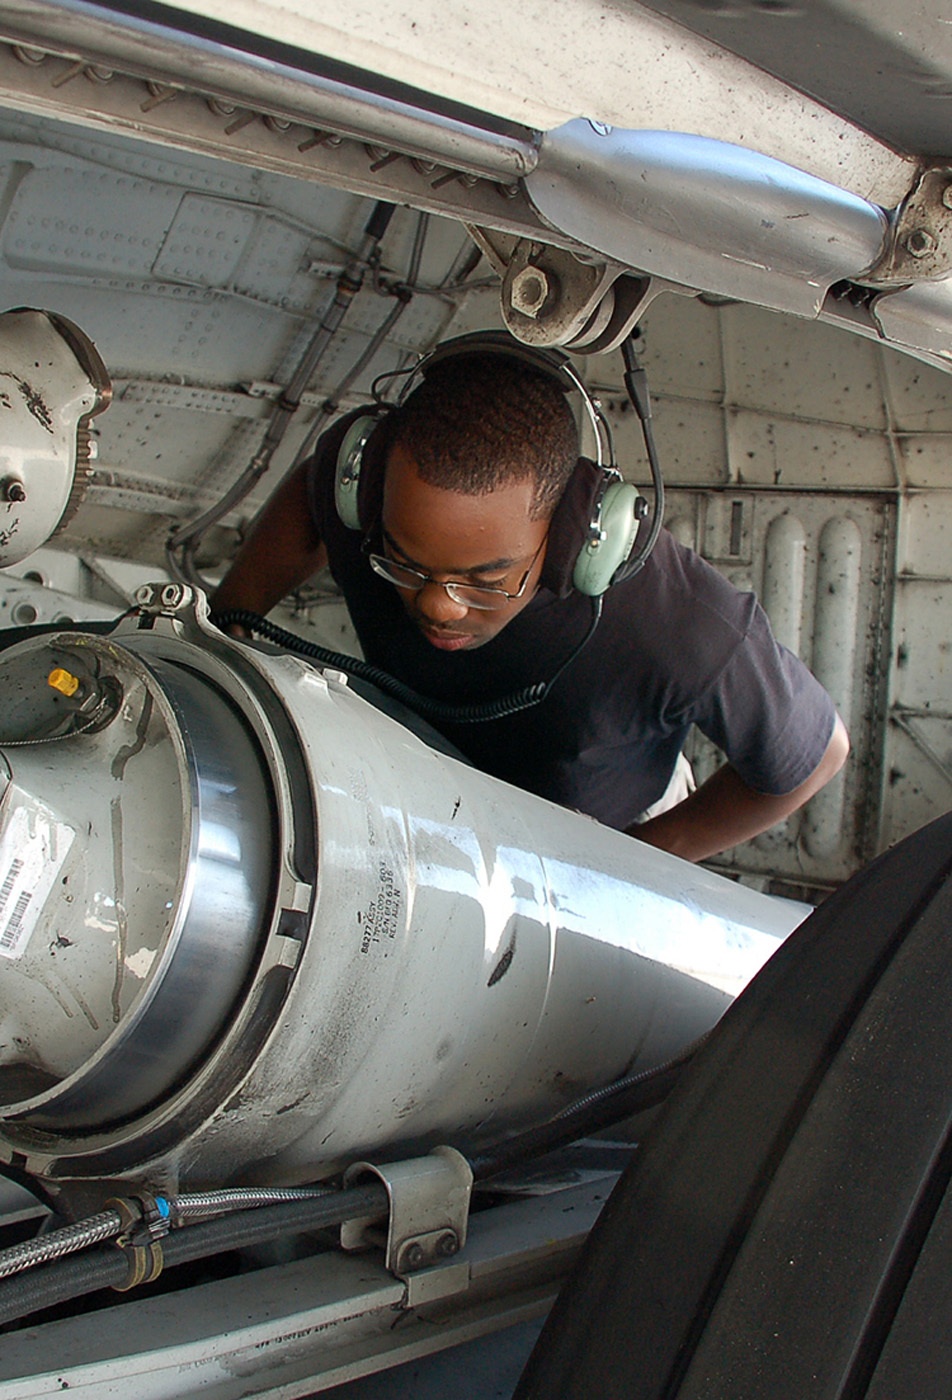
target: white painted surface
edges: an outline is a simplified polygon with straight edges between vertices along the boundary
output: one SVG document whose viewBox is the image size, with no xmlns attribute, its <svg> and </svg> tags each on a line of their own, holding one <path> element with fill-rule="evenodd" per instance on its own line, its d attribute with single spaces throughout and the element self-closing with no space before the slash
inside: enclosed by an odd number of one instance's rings
<svg viewBox="0 0 952 1400">
<path fill-rule="evenodd" d="M 367 0 L 355 5 L 323 5 L 318 16 L 306 0 L 191 1 L 180 8 L 264 34 L 544 131 L 580 116 L 622 127 L 688 131 L 751 146 L 876 199 L 891 189 L 906 163 L 864 133 L 735 56 L 632 2 L 576 0 L 570 5 L 485 3 L 476 8 L 464 0 L 416 0 L 410 8 Z"/>
</svg>

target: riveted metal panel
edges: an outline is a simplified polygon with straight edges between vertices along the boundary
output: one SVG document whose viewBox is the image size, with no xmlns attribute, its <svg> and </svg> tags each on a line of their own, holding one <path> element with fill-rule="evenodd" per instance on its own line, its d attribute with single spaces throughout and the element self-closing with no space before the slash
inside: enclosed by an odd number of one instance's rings
<svg viewBox="0 0 952 1400">
<path fill-rule="evenodd" d="M 836 858 L 804 854 L 797 819 L 723 861 L 752 878 L 833 884 L 862 857 L 949 802 L 940 712 L 951 712 L 938 617 L 948 602 L 947 531 L 952 407 L 947 376 L 827 326 L 802 324 L 755 308 L 704 303 L 688 295 L 666 295 L 654 302 L 643 319 L 640 352 L 651 377 L 656 432 L 669 489 L 669 524 L 739 585 L 758 589 L 782 638 L 810 662 L 815 658 L 817 543 L 826 520 L 846 514 L 861 532 L 861 566 L 850 724 L 854 750 L 844 785 L 847 819 Z M 368 199 L 222 161 L 41 120 L 0 118 L 0 276 L 5 304 L 49 304 L 74 319 L 94 336 L 116 380 L 116 401 L 96 426 L 100 450 L 87 500 L 60 546 L 161 562 L 169 527 L 212 505 L 251 460 L 274 402 L 326 307 L 372 207 Z M 449 221 L 429 217 L 414 297 L 373 354 L 371 340 L 393 311 L 422 227 L 416 210 L 396 210 L 375 279 L 369 277 L 321 363 L 268 475 L 208 544 L 213 558 L 262 502 L 319 418 L 319 405 L 330 396 L 346 409 L 366 397 L 375 374 L 404 362 L 448 332 L 499 324 L 498 284 L 471 262 L 468 235 Z M 642 486 L 649 481 L 640 430 L 622 389 L 619 355 L 579 362 L 613 422 L 620 466 Z M 895 622 L 899 643 L 892 647 L 892 540 L 898 527 L 901 546 Z M 311 617 L 325 619 L 329 609 L 310 601 Z M 715 759 L 699 751 L 702 775 Z M 331 631 L 343 634 L 338 606 Z"/>
<path fill-rule="evenodd" d="M 243 256 L 257 221 L 256 211 L 221 201 L 188 194 L 182 198 L 151 269 L 159 277 L 206 286 L 224 286 L 230 282 Z"/>
</svg>

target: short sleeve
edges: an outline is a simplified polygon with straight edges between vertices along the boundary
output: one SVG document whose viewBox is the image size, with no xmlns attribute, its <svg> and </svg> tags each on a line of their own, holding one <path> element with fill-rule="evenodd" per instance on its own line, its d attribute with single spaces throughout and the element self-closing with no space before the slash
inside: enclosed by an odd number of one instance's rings
<svg viewBox="0 0 952 1400">
<path fill-rule="evenodd" d="M 775 639 L 762 608 L 754 602 L 747 627 L 715 681 L 698 700 L 692 722 L 723 751 L 729 762 L 753 790 L 777 796 L 789 793 L 809 778 L 821 761 L 832 735 L 836 718 L 834 702 L 805 664 Z"/>
</svg>

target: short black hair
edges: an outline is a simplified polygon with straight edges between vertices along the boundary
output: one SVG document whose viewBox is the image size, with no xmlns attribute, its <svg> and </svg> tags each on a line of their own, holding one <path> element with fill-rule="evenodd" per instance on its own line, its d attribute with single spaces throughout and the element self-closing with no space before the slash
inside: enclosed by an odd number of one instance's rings
<svg viewBox="0 0 952 1400">
<path fill-rule="evenodd" d="M 421 478 L 429 484 L 471 495 L 482 495 L 511 482 L 530 479 L 536 483 L 532 511 L 533 519 L 551 515 L 569 480 L 579 455 L 578 430 L 564 390 L 556 377 L 504 353 L 476 353 L 453 356 L 435 364 L 395 414 L 390 443 L 403 447 L 412 458 Z"/>
</svg>

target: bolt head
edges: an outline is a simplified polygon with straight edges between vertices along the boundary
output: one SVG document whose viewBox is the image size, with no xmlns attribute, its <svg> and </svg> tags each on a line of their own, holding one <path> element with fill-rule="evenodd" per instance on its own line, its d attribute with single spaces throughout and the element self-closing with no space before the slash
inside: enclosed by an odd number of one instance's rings
<svg viewBox="0 0 952 1400">
<path fill-rule="evenodd" d="M 437 1242 L 436 1249 L 437 1254 L 441 1257 L 448 1258 L 455 1256 L 459 1250 L 459 1241 L 454 1231 L 446 1231 Z"/>
<path fill-rule="evenodd" d="M 550 294 L 551 289 L 549 277 L 544 270 L 529 264 L 513 276 L 510 293 L 511 303 L 514 309 L 534 319 L 539 316 Z"/>
<path fill-rule="evenodd" d="M 3 487 L 3 492 L 5 500 L 12 503 L 21 503 L 25 502 L 27 498 L 24 484 L 20 481 L 14 478 L 6 481 Z"/>
<path fill-rule="evenodd" d="M 164 585 L 162 590 L 161 599 L 163 606 L 169 608 L 177 608 L 187 601 L 189 595 L 185 586 L 175 583 Z"/>
<path fill-rule="evenodd" d="M 914 257 L 921 258 L 933 252 L 936 247 L 936 239 L 927 229 L 919 228 L 911 231 L 905 241 L 906 250 Z"/>
<path fill-rule="evenodd" d="M 417 1243 L 408 1246 L 404 1251 L 402 1257 L 402 1268 L 411 1270 L 420 1268 L 424 1262 L 425 1256 L 422 1246 Z"/>
</svg>

